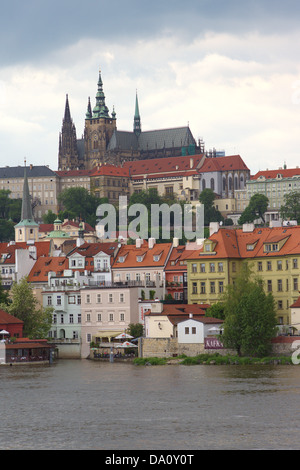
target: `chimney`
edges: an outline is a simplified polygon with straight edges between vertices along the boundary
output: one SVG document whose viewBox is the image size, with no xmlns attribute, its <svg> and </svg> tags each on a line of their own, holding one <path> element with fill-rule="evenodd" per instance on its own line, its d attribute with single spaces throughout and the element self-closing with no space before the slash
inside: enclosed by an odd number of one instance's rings
<svg viewBox="0 0 300 470">
<path fill-rule="evenodd" d="M 213 235 L 213 234 L 218 232 L 220 225 L 218 222 L 210 222 L 209 227 L 209 236 Z"/>
<path fill-rule="evenodd" d="M 153 238 L 149 238 L 148 243 L 148 248 L 151 249 L 154 247 L 155 243 L 156 240 Z"/>
<path fill-rule="evenodd" d="M 190 169 L 192 169 L 194 165 L 194 159 L 192 158 L 190 158 Z"/>
<path fill-rule="evenodd" d="M 189 318 L 193 318 L 193 313 L 189 313 Z"/>
<path fill-rule="evenodd" d="M 173 239 L 173 247 L 178 247 L 179 243 L 179 239 L 175 237 Z"/>
<path fill-rule="evenodd" d="M 243 232 L 253 232 L 254 230 L 254 225 L 253 223 L 249 223 L 247 224 L 243 224 L 242 229 L 243 227 Z"/>
<path fill-rule="evenodd" d="M 142 244 L 143 244 L 143 240 L 139 238 L 137 238 L 136 241 L 136 248 L 141 248 Z"/>
</svg>

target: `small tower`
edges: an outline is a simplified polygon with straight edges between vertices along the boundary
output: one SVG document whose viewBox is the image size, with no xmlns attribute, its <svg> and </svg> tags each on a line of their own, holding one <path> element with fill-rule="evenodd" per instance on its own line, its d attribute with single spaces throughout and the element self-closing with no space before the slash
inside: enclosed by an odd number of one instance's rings
<svg viewBox="0 0 300 470">
<path fill-rule="evenodd" d="M 141 122 L 140 118 L 138 101 L 137 92 L 136 94 L 135 112 L 134 119 L 134 133 L 138 138 L 141 133 Z"/>
<path fill-rule="evenodd" d="M 26 163 L 25 161 L 24 173 L 23 194 L 21 214 L 21 219 L 19 223 L 15 225 L 15 241 L 18 242 L 38 241 L 39 229 L 39 225 L 35 221 L 33 215 L 29 190 L 26 168 Z"/>
</svg>

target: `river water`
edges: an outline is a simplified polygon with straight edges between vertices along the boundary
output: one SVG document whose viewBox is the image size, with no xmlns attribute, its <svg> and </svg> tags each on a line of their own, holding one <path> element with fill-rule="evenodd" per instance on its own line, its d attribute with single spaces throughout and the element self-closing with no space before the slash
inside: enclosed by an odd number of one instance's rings
<svg viewBox="0 0 300 470">
<path fill-rule="evenodd" d="M 202 365 L 190 366 L 176 365 L 154 366 L 136 366 L 131 363 L 96 362 L 87 360 L 60 360 L 51 365 L 10 366 L 0 366 L 0 450 L 27 450 L 190 450 L 295 450 L 300 448 L 300 366 L 212 366 Z"/>
</svg>

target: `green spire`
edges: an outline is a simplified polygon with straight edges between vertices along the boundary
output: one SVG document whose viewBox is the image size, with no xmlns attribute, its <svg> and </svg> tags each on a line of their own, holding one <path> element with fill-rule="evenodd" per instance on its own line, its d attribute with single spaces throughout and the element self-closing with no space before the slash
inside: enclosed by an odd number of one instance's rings
<svg viewBox="0 0 300 470">
<path fill-rule="evenodd" d="M 141 134 L 141 124 L 139 110 L 138 100 L 137 91 L 136 94 L 136 100 L 135 107 L 134 124 L 134 132 L 137 137 Z"/>
<path fill-rule="evenodd" d="M 101 71 L 99 71 L 98 87 L 98 91 L 96 95 L 96 105 L 93 110 L 93 118 L 109 118 L 109 111 L 106 105 L 105 104 L 105 96 L 103 90 L 103 85 L 101 75 Z"/>
<path fill-rule="evenodd" d="M 91 119 L 92 117 L 92 112 L 91 108 L 90 97 L 88 99 L 88 103 L 86 115 L 86 119 Z"/>
</svg>

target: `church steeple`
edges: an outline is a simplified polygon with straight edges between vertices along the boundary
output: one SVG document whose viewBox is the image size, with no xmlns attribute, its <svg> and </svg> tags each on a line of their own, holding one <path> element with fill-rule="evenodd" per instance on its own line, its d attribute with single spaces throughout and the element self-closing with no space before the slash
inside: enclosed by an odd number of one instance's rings
<svg viewBox="0 0 300 470">
<path fill-rule="evenodd" d="M 22 203 L 21 216 L 21 221 L 23 221 L 27 220 L 31 222 L 33 219 L 33 215 L 30 196 L 28 182 L 26 169 L 26 165 L 25 163 L 24 172 L 23 195 Z"/>
<path fill-rule="evenodd" d="M 21 213 L 21 219 L 19 223 L 15 225 L 15 242 L 27 242 L 28 240 L 37 241 L 38 237 L 39 226 L 35 221 L 33 215 L 29 190 L 26 168 L 26 160 L 25 163 L 24 172 L 23 195 Z"/>
<path fill-rule="evenodd" d="M 134 132 L 137 137 L 141 134 L 141 124 L 139 110 L 138 100 L 137 91 L 136 94 L 136 100 L 135 107 L 134 124 Z"/>
</svg>

